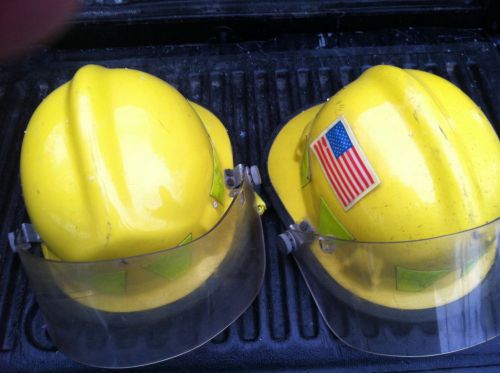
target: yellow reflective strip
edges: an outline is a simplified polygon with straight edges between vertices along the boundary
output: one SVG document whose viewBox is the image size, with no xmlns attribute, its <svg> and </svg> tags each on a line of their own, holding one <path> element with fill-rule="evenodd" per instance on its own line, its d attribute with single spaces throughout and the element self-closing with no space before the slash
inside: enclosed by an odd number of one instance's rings
<svg viewBox="0 0 500 373">
<path fill-rule="evenodd" d="M 192 241 L 192 233 L 189 233 L 179 244 L 178 246 L 181 246 L 186 244 Z"/>
<path fill-rule="evenodd" d="M 331 211 L 326 202 L 322 197 L 320 200 L 319 229 L 319 233 L 323 235 L 327 235 L 346 240 L 354 240 L 354 238 L 346 228 L 342 225 Z"/>
<path fill-rule="evenodd" d="M 216 150 L 212 144 L 213 166 L 213 173 L 212 184 L 210 194 L 211 197 L 221 204 L 223 204 L 225 195 L 225 189 L 223 177 L 223 174 L 218 156 Z"/>
<path fill-rule="evenodd" d="M 397 290 L 408 292 L 417 292 L 423 290 L 437 281 L 452 272 L 452 270 L 434 270 L 430 271 L 414 270 L 401 267 L 397 266 L 396 269 L 396 284 Z"/>
<path fill-rule="evenodd" d="M 81 279 L 82 283 L 87 283 L 89 286 L 91 288 L 98 292 L 108 293 L 113 294 L 123 294 L 126 289 L 126 270 L 118 270 L 120 271 L 106 272 L 85 273 L 86 278 Z"/>
<path fill-rule="evenodd" d="M 173 249 L 171 253 L 166 253 L 158 260 L 157 260 L 146 267 L 149 271 L 166 278 L 171 280 L 176 278 L 184 274 L 191 266 L 191 250 L 188 248 L 179 248 L 177 249 Z"/>
<path fill-rule="evenodd" d="M 310 163 L 309 153 L 308 138 L 305 139 L 304 145 L 300 168 L 301 187 L 305 187 L 311 180 Z"/>
</svg>

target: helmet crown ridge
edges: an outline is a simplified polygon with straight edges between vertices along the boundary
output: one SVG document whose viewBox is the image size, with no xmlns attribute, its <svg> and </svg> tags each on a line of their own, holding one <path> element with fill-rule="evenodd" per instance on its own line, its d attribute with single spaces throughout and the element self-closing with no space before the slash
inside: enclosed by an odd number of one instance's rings
<svg viewBox="0 0 500 373">
<path fill-rule="evenodd" d="M 78 70 L 72 80 L 52 92 L 36 110 L 29 124 L 23 143 L 21 162 L 21 178 L 29 215 L 50 251 L 60 258 L 67 260 L 94 260 L 136 255 L 178 245 L 187 237 L 198 238 L 214 225 L 222 215 L 227 203 L 215 209 L 211 192 L 215 172 L 233 164 L 225 139 L 212 138 L 201 116 L 209 116 L 196 105 L 189 102 L 173 87 L 152 75 L 131 69 L 109 69 L 89 64 Z M 221 165 L 214 171 L 214 156 Z M 222 131 L 216 130 L 216 138 Z"/>
</svg>

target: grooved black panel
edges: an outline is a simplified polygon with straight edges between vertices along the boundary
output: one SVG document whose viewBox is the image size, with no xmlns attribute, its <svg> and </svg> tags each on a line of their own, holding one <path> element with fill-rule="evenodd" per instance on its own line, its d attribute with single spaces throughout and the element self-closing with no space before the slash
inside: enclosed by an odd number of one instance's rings
<svg viewBox="0 0 500 373">
<path fill-rule="evenodd" d="M 217 0 L 213 1 L 199 0 L 182 1 L 162 0 L 83 0 L 84 10 L 79 16 L 79 20 L 91 21 L 131 17 L 135 20 L 160 18 L 165 19 L 180 19 L 184 20 L 195 17 L 205 18 L 214 17 L 231 17 L 272 16 L 276 17 L 303 16 L 310 17 L 316 14 L 326 14 L 362 12 L 395 14 L 396 13 L 429 11 L 444 12 L 456 11 L 469 12 L 483 8 L 486 3 L 478 0 L 355 0 L 348 1 L 340 0 L 280 0 L 268 1 L 256 0 L 243 2 L 235 0 Z"/>
<path fill-rule="evenodd" d="M 207 107 L 220 117 L 229 130 L 237 161 L 264 167 L 266 146 L 274 130 L 296 112 L 326 99 L 370 66 L 382 63 L 428 70 L 449 79 L 468 93 L 485 112 L 498 131 L 500 120 L 500 53 L 495 44 L 477 30 L 423 30 L 410 28 L 373 33 L 361 32 L 285 37 L 263 42 L 204 45 L 50 51 L 8 67 L 0 68 L 0 371 L 56 371 L 66 369 L 83 372 L 92 370 L 73 362 L 57 352 L 45 330 L 44 323 L 17 257 L 8 250 L 6 234 L 27 219 L 20 190 L 18 161 L 23 131 L 33 110 L 48 93 L 71 77 L 78 67 L 88 63 L 96 63 L 111 67 L 126 67 L 144 70 L 168 81 L 179 89 L 186 97 Z M 334 369 L 357 371 L 381 371 L 460 368 L 484 366 L 500 368 L 500 340 L 496 339 L 478 347 L 446 356 L 418 359 L 379 357 L 356 351 L 341 344 L 326 328 L 293 261 L 276 250 L 276 236 L 283 228 L 271 207 L 263 218 L 267 249 L 266 277 L 261 294 L 240 319 L 206 345 L 186 355 L 142 370 L 169 369 L 183 371 L 194 370 L 313 370 Z"/>
</svg>

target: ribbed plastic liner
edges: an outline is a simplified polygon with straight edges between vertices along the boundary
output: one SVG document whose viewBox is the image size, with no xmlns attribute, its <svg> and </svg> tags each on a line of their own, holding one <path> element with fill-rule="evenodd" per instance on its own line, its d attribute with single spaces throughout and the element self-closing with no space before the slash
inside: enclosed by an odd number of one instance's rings
<svg viewBox="0 0 500 373">
<path fill-rule="evenodd" d="M 6 371 L 57 370 L 89 371 L 87 367 L 77 364 L 58 352 L 46 332 L 46 326 L 17 255 L 8 249 L 7 234 L 27 220 L 19 182 L 19 153 L 23 132 L 33 110 L 50 91 L 71 78 L 77 68 L 87 63 L 142 69 L 174 84 L 188 98 L 210 109 L 227 125 L 235 151 L 235 162 L 260 165 L 261 171 L 265 169 L 266 149 L 274 131 L 296 112 L 328 98 L 370 66 L 383 63 L 426 70 L 447 78 L 464 90 L 482 109 L 497 129 L 500 122 L 500 55 L 497 46 L 480 30 L 398 28 L 381 31 L 324 33 L 316 35 L 296 35 L 259 42 L 50 51 L 0 70 L 0 262 L 0 367 L 7 367 Z M 308 370 L 391 371 L 488 366 L 500 367 L 500 342 L 498 338 L 477 347 L 450 355 L 421 359 L 378 357 L 355 350 L 338 341 L 323 322 L 294 261 L 278 252 L 276 237 L 285 229 L 272 208 L 263 217 L 267 262 L 266 275 L 261 293 L 251 307 L 234 323 L 210 342 L 188 354 L 141 370 L 253 370 Z M 378 326 L 366 322 L 366 332 L 376 333 Z M 422 333 L 434 333 L 431 324 L 422 327 Z"/>
</svg>

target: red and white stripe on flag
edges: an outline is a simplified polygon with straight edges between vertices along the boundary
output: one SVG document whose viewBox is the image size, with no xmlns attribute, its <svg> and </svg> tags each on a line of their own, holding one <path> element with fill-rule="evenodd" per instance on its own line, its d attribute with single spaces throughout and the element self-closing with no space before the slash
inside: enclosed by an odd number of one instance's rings
<svg viewBox="0 0 500 373">
<path fill-rule="evenodd" d="M 340 118 L 335 121 L 319 136 L 310 145 L 321 166 L 322 170 L 337 198 L 346 211 L 380 184 L 380 180 L 360 146 L 345 118 Z"/>
</svg>

